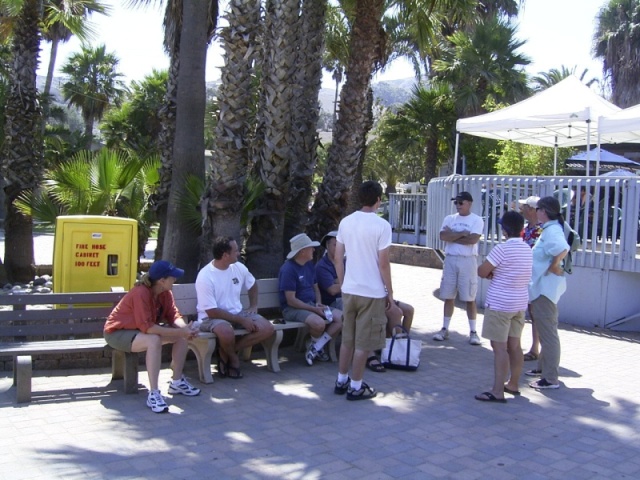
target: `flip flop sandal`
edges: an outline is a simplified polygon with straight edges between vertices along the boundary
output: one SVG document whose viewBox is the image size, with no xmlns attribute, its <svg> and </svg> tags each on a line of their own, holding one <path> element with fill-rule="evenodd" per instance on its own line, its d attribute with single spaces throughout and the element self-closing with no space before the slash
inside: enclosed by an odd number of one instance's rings
<svg viewBox="0 0 640 480">
<path fill-rule="evenodd" d="M 520 396 L 521 394 L 522 393 L 518 390 L 512 390 L 506 386 L 504 386 L 504 392 L 510 394 L 514 396 Z"/>
<path fill-rule="evenodd" d="M 239 379 L 243 378 L 243 374 L 241 373 L 240 369 L 229 365 L 227 365 L 227 368 L 226 377 L 232 379 Z"/>
<path fill-rule="evenodd" d="M 223 378 L 227 377 L 227 364 L 221 359 L 218 360 L 217 369 L 218 375 Z"/>
<path fill-rule="evenodd" d="M 474 396 L 474 398 L 477 400 L 485 402 L 503 403 L 507 403 L 507 400 L 503 398 L 498 398 L 490 392 L 484 392 L 480 394 Z"/>
<path fill-rule="evenodd" d="M 386 371 L 385 366 L 380 363 L 379 359 L 375 356 L 370 356 L 369 358 L 368 356 L 366 363 L 366 367 L 371 370 L 378 373 L 381 373 Z M 374 361 L 378 363 L 373 363 Z"/>
<path fill-rule="evenodd" d="M 534 353 L 530 352 L 529 352 L 524 355 L 524 361 L 533 361 L 538 359 L 538 355 Z"/>
</svg>

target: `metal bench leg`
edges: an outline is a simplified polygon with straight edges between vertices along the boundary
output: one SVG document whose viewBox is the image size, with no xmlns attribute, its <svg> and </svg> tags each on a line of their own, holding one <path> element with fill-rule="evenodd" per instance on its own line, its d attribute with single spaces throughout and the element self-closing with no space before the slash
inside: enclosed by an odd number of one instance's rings
<svg viewBox="0 0 640 480">
<path fill-rule="evenodd" d="M 216 347 L 216 337 L 211 337 L 205 338 L 197 337 L 188 342 L 188 347 L 195 354 L 198 364 L 199 378 L 202 383 L 209 384 L 213 383 L 214 381 L 211 371 L 212 356 Z"/>
<path fill-rule="evenodd" d="M 31 401 L 32 371 L 32 361 L 31 356 L 17 356 L 15 359 L 14 369 L 16 382 L 16 397 L 17 403 L 27 403 Z"/>
</svg>

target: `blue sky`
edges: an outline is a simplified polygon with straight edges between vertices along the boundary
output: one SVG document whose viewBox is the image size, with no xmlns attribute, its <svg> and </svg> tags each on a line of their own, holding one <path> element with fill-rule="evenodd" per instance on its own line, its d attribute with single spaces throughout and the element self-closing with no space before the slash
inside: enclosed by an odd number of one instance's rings
<svg viewBox="0 0 640 480">
<path fill-rule="evenodd" d="M 607 0 L 526 0 L 519 19 L 519 37 L 528 41 L 522 49 L 534 62 L 527 70 L 533 74 L 555 68 L 577 66 L 580 74 L 584 68 L 589 68 L 589 77 L 601 77 L 601 64 L 591 58 L 591 47 L 596 15 Z M 93 20 L 97 34 L 94 45 L 105 43 L 108 51 L 113 52 L 120 58 L 120 70 L 128 80 L 140 80 L 154 68 L 161 69 L 168 67 L 168 58 L 162 49 L 162 25 L 163 11 L 155 7 L 132 9 L 124 8 L 125 2 L 119 0 L 112 9 L 111 17 L 97 16 Z M 373 81 L 397 79 L 414 76 L 407 62 L 395 61 Z M 207 81 L 219 78 L 218 68 L 223 64 L 218 45 L 211 45 L 207 59 Z M 76 38 L 59 47 L 57 65 L 58 69 L 70 54 L 79 50 L 80 46 Z M 43 41 L 39 74 L 46 75 L 50 45 Z M 323 84 L 330 87 L 334 84 L 329 77 Z"/>
</svg>

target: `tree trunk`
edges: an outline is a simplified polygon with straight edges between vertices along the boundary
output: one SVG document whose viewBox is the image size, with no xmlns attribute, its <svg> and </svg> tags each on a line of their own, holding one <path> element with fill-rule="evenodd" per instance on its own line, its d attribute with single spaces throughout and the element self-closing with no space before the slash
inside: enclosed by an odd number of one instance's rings
<svg viewBox="0 0 640 480">
<path fill-rule="evenodd" d="M 201 207 L 208 212 L 203 230 L 203 239 L 201 247 L 201 261 L 203 265 L 212 259 L 212 248 L 214 237 L 219 235 L 228 236 L 237 240 L 241 245 L 241 215 L 244 199 L 244 185 L 249 169 L 249 146 L 254 128 L 252 104 L 254 97 L 252 82 L 255 72 L 253 67 L 256 36 L 259 27 L 260 13 L 260 0 L 231 0 L 229 7 L 229 26 L 223 29 L 220 35 L 223 40 L 225 64 L 221 70 L 221 83 L 218 90 L 219 108 L 219 116 L 216 128 L 215 143 L 211 161 L 211 173 Z"/>
<path fill-rule="evenodd" d="M 181 29 L 179 79 L 177 94 L 176 133 L 173 151 L 173 166 L 172 183 L 167 210 L 166 230 L 164 237 L 163 258 L 173 262 L 185 271 L 184 282 L 194 282 L 199 268 L 199 252 L 194 235 L 182 219 L 179 209 L 179 201 L 185 194 L 185 182 L 188 176 L 193 175 L 203 179 L 204 173 L 204 120 L 206 97 L 205 74 L 209 1 L 183 2 L 183 20 Z"/>
<path fill-rule="evenodd" d="M 292 113 L 294 106 L 294 79 L 296 70 L 299 66 L 297 62 L 299 19 L 299 0 L 282 0 L 278 2 L 269 3 L 265 21 L 265 34 L 264 57 L 262 61 L 262 80 L 256 146 L 256 165 L 259 176 L 264 185 L 264 192 L 258 201 L 256 210 L 252 212 L 251 230 L 246 249 L 247 255 L 247 266 L 258 279 L 276 276 L 284 258 L 284 230 L 286 201 L 288 197 L 289 167 L 292 156 Z"/>
<path fill-rule="evenodd" d="M 430 132 L 427 139 L 425 165 L 425 184 L 428 184 L 431 179 L 436 177 L 436 173 L 438 154 L 438 130 L 434 127 L 430 129 Z"/>
<path fill-rule="evenodd" d="M 326 171 L 312 210 L 308 231 L 312 238 L 319 238 L 328 231 L 336 227 L 347 209 L 349 194 L 358 165 L 362 157 L 368 131 L 368 96 L 372 76 L 375 66 L 382 61 L 384 49 L 384 32 L 381 25 L 384 4 L 383 0 L 357 0 L 356 13 L 351 34 L 349 62 L 345 71 L 346 81 L 341 91 L 340 111 L 333 134 L 333 142 L 329 150 Z"/>
<path fill-rule="evenodd" d="M 293 142 L 290 169 L 290 180 L 283 242 L 285 250 L 289 247 L 289 239 L 306 230 L 313 175 L 317 161 L 317 149 L 319 141 L 317 130 L 320 108 L 318 100 L 322 77 L 322 63 L 324 20 L 326 8 L 326 0 L 304 0 L 303 5 L 299 57 L 298 64 L 300 65 L 295 78 L 297 95 L 294 100 L 292 138 Z"/>
<path fill-rule="evenodd" d="M 6 195 L 7 215 L 5 221 L 5 266 L 9 282 L 27 282 L 32 281 L 35 273 L 34 264 L 32 225 L 31 218 L 23 217 L 13 205 L 14 201 L 24 190 L 35 190 L 42 180 L 43 164 L 43 147 L 41 131 L 42 113 L 39 105 L 36 84 L 36 73 L 38 61 L 40 37 L 39 27 L 40 5 L 39 0 L 25 0 L 24 4 L 15 24 L 12 48 L 12 57 L 9 73 L 10 84 L 5 111 L 4 143 L 1 159 L 1 173 L 6 179 L 5 191 Z"/>
</svg>

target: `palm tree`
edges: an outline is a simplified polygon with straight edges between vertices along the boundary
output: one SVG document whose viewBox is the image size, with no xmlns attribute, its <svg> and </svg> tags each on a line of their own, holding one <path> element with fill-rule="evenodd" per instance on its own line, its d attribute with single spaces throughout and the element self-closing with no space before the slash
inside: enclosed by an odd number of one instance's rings
<svg viewBox="0 0 640 480">
<path fill-rule="evenodd" d="M 158 180 L 159 157 L 155 156 L 141 158 L 130 152 L 102 149 L 98 152 L 82 151 L 77 153 L 72 158 L 59 163 L 47 171 L 45 175 L 46 180 L 39 189 L 23 192 L 15 203 L 20 212 L 39 221 L 44 226 L 54 226 L 58 215 L 99 215 L 118 216 L 137 219 L 139 224 L 139 250 L 142 255 L 150 233 L 150 227 L 154 220 L 153 212 L 149 211 L 147 200 Z"/>
<path fill-rule="evenodd" d="M 531 79 L 533 91 L 542 91 L 558 83 L 564 79 L 572 75 L 576 75 L 577 65 L 570 69 L 562 65 L 560 69 L 553 68 L 546 72 L 540 72 Z M 590 87 L 595 84 L 597 85 L 599 81 L 596 77 L 586 80 L 588 74 L 588 70 L 586 67 L 578 77 L 586 86 Z"/>
<path fill-rule="evenodd" d="M 45 119 L 48 114 L 50 91 L 56 62 L 59 43 L 65 43 L 75 34 L 83 43 L 93 37 L 94 32 L 92 26 L 86 22 L 86 17 L 92 13 L 106 14 L 109 8 L 95 0 L 50 0 L 44 3 L 44 15 L 42 37 L 51 43 L 51 50 L 46 79 L 43 91 L 43 107 Z"/>
<path fill-rule="evenodd" d="M 194 281 L 198 271 L 199 249 L 194 247 L 194 239 L 179 211 L 179 199 L 186 195 L 186 183 L 189 176 L 204 177 L 204 118 L 206 102 L 205 68 L 210 25 L 213 23 L 210 15 L 210 1 L 182 2 L 182 18 L 180 24 L 178 82 L 176 96 L 176 130 L 173 148 L 171 183 L 167 207 L 167 214 L 163 240 L 163 258 L 183 266 L 185 270 L 185 281 Z"/>
<path fill-rule="evenodd" d="M 445 46 L 439 59 L 434 61 L 433 68 L 437 78 L 449 84 L 455 93 L 458 114 L 463 117 L 485 113 L 484 104 L 490 96 L 496 101 L 509 104 L 527 97 L 528 92 L 524 67 L 531 62 L 527 57 L 517 51 L 525 42 L 515 40 L 516 28 L 500 18 L 493 17 L 481 22 L 470 32 L 458 31 L 449 37 L 450 46 Z"/>
<path fill-rule="evenodd" d="M 300 21 L 298 0 L 284 0 L 269 3 L 265 18 L 264 55 L 260 61 L 261 80 L 255 148 L 256 171 L 265 188 L 252 218 L 250 235 L 247 244 L 248 257 L 247 265 L 258 278 L 276 275 L 284 257 L 284 231 L 286 204 L 288 197 L 288 183 L 290 176 L 290 161 L 293 155 L 292 116 L 293 109 L 297 107 L 295 83 L 298 53 Z"/>
<path fill-rule="evenodd" d="M 430 88 L 420 85 L 414 87 L 411 99 L 401 107 L 397 114 L 388 119 L 386 128 L 381 134 L 381 139 L 390 147 L 391 151 L 401 154 L 410 151 L 421 151 L 424 161 L 424 183 L 428 183 L 431 179 L 435 177 L 438 164 L 438 155 L 441 150 L 447 151 L 456 117 L 453 104 L 453 96 L 448 86 L 444 84 L 435 84 Z"/>
<path fill-rule="evenodd" d="M 69 106 L 77 106 L 81 111 L 85 126 L 84 133 L 90 143 L 93 137 L 93 127 L 96 120 L 100 120 L 110 105 L 120 105 L 126 91 L 122 76 L 117 70 L 119 60 L 113 53 L 107 53 L 105 44 L 94 48 L 83 46 L 81 52 L 71 55 L 60 71 L 67 76 L 67 80 L 62 86 L 62 93 Z"/>
<path fill-rule="evenodd" d="M 290 175 L 287 204 L 287 213 L 285 218 L 284 241 L 287 249 L 289 239 L 299 233 L 305 230 L 311 196 L 312 178 L 317 162 L 317 152 L 319 141 L 317 130 L 320 108 L 318 99 L 322 78 L 322 68 L 323 34 L 327 4 L 326 0 L 308 0 L 303 3 L 300 34 L 298 63 L 301 67 L 297 69 L 294 80 L 298 94 L 294 96 L 294 103 L 292 123 L 292 155 L 290 161 Z"/>
<path fill-rule="evenodd" d="M 596 19 L 597 23 L 594 35 L 593 55 L 603 60 L 603 76 L 611 84 L 611 101 L 622 109 L 640 103 L 640 58 L 640 34 L 637 27 L 640 23 L 640 0 L 609 0 L 600 11 Z"/>
<path fill-rule="evenodd" d="M 0 175 L 4 176 L 7 211 L 5 222 L 5 266 L 9 282 L 30 282 L 34 277 L 33 232 L 31 218 L 23 215 L 14 207 L 14 202 L 23 191 L 33 189 L 41 182 L 43 166 L 42 139 L 42 113 L 39 105 L 36 84 L 36 73 L 38 62 L 40 31 L 40 0 L 4 1 L 0 2 L 4 20 L 10 19 L 15 20 L 12 30 L 11 63 L 9 70 L 9 90 L 5 110 L 4 142 L 1 155 Z"/>
<path fill-rule="evenodd" d="M 221 82 L 218 89 L 218 116 L 211 162 L 211 172 L 201 207 L 206 210 L 206 218 L 204 226 L 201 258 L 203 262 L 211 259 L 213 238 L 217 235 L 224 235 L 239 239 L 241 226 L 240 212 L 244 201 L 244 185 L 250 169 L 250 145 L 254 130 L 256 88 L 254 79 L 255 45 L 260 22 L 260 0 L 232 0 L 229 4 L 228 24 L 220 33 L 224 54 L 225 63 L 221 70 Z"/>
<path fill-rule="evenodd" d="M 311 211 L 308 232 L 312 237 L 318 238 L 336 227 L 347 209 L 350 190 L 357 172 L 362 165 L 366 143 L 366 135 L 371 124 L 371 109 L 370 86 L 372 74 L 385 60 L 385 34 L 382 28 L 381 21 L 385 5 L 383 0 L 356 0 L 354 21 L 351 31 L 348 65 L 345 70 L 346 80 L 340 94 L 340 113 L 333 132 L 333 142 L 330 147 L 327 168 Z"/>
<path fill-rule="evenodd" d="M 160 225 L 157 246 L 155 253 L 156 258 L 163 256 L 165 235 L 167 228 L 168 203 L 172 190 L 174 174 L 183 182 L 178 197 L 188 196 L 188 180 L 193 173 L 179 171 L 185 164 L 174 165 L 174 150 L 178 128 L 181 136 L 190 135 L 182 129 L 190 131 L 192 118 L 188 119 L 189 112 L 182 116 L 180 126 L 177 125 L 177 114 L 178 96 L 187 96 L 192 92 L 197 98 L 186 100 L 197 103 L 205 98 L 200 84 L 204 85 L 204 75 L 206 60 L 206 51 L 208 43 L 212 38 L 216 28 L 218 13 L 218 0 L 207 1 L 207 9 L 200 5 L 200 17 L 187 19 L 187 27 L 191 28 L 190 22 L 198 22 L 199 18 L 207 21 L 206 42 L 186 43 L 182 49 L 190 55 L 190 61 L 186 67 L 180 63 L 181 53 L 181 41 L 183 30 L 183 19 L 187 15 L 196 14 L 191 5 L 183 11 L 183 0 L 166 0 L 164 22 L 164 47 L 170 59 L 169 73 L 164 106 L 160 109 L 159 114 L 162 124 L 159 141 L 161 155 L 160 182 L 156 190 L 149 200 L 156 213 Z M 192 79 L 195 83 L 189 86 L 197 88 L 191 92 L 186 89 L 179 90 L 179 77 Z M 156 3 L 161 4 L 163 0 L 132 0 L 128 3 L 134 7 Z M 194 251 L 188 239 L 184 239 L 182 249 Z M 190 155 L 195 158 L 200 144 L 193 144 Z M 181 139 L 181 148 L 189 148 L 188 140 Z M 188 41 L 195 39 L 191 35 L 199 35 L 199 31 L 189 32 Z M 195 175 L 200 178 L 204 178 L 204 170 L 198 170 Z M 176 216 L 180 216 L 175 205 L 171 213 Z M 197 131 L 202 131 L 204 139 L 203 127 L 195 127 Z M 204 163 L 204 144 L 203 142 L 202 163 Z M 187 275 L 194 273 L 190 268 Z M 180 168 L 174 172 L 175 166 Z M 204 120 L 204 105 L 202 108 Z"/>
</svg>

